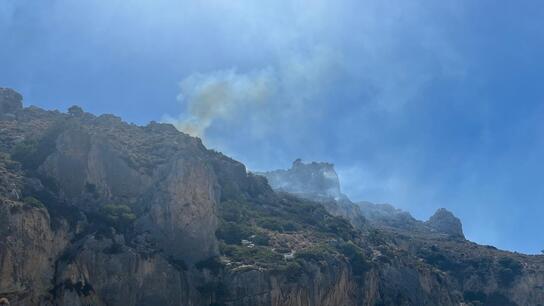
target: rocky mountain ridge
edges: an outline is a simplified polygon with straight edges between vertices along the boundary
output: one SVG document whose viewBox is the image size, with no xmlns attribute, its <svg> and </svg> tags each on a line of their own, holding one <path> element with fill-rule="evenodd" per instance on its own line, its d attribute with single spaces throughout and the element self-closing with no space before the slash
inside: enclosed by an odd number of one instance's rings
<svg viewBox="0 0 544 306">
<path fill-rule="evenodd" d="M 353 218 L 354 211 L 365 212 L 362 206 L 347 202 L 346 206 L 322 198 L 311 200 L 283 191 L 274 191 L 264 177 L 248 172 L 244 165 L 218 152 L 206 149 L 199 140 L 179 132 L 171 125 L 154 123 L 144 126 L 129 125 L 113 115 L 94 116 L 75 106 L 66 113 L 21 106 L 22 97 L 13 90 L 0 89 L 0 298 L 6 298 L 14 305 L 273 305 L 537 305 L 544 300 L 544 261 L 542 256 L 529 256 L 501 251 L 447 235 L 419 235 L 415 232 L 375 225 L 367 217 Z M 439 215 L 435 221 L 446 220 L 454 225 L 450 217 Z"/>
<path fill-rule="evenodd" d="M 367 223 L 373 227 L 398 230 L 406 232 L 429 233 L 427 234 L 439 233 L 454 237 L 464 238 L 461 221 L 445 208 L 441 208 L 426 222 L 421 222 L 412 217 L 409 213 L 396 208 L 388 204 L 376 204 L 364 201 L 356 203 L 352 202 L 345 194 L 341 193 L 341 185 L 333 164 L 322 162 L 305 163 L 300 159 L 293 161 L 292 168 L 285 170 L 276 170 L 256 173 L 266 177 L 272 188 L 281 192 L 287 192 L 303 198 L 323 203 L 331 214 L 341 216 L 355 221 L 357 216 L 358 222 L 352 222 L 354 226 L 363 228 Z"/>
</svg>

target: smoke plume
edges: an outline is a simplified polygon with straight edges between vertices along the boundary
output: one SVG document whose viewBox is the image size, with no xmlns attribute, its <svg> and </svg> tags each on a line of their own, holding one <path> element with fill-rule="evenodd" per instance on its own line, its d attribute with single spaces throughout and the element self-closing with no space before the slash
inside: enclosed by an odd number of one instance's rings
<svg viewBox="0 0 544 306">
<path fill-rule="evenodd" d="M 178 129 L 194 136 L 203 137 L 207 128 L 216 120 L 221 119 L 228 120 L 243 108 L 250 108 L 267 103 L 274 94 L 276 85 L 274 73 L 268 68 L 244 74 L 239 73 L 233 69 L 213 72 L 208 74 L 197 73 L 186 78 L 180 83 L 181 92 L 177 99 L 181 101 L 187 106 L 187 112 L 184 118 L 173 122 Z"/>
<path fill-rule="evenodd" d="M 275 131 L 282 128 L 276 123 L 287 122 L 292 127 L 295 122 L 305 120 L 311 112 L 307 109 L 318 110 L 320 102 L 315 99 L 338 67 L 333 52 L 320 48 L 315 48 L 309 55 L 291 54 L 272 67 L 268 67 L 243 73 L 234 69 L 220 70 L 207 73 L 195 73 L 183 79 L 180 83 L 180 93 L 178 98 L 185 110 L 181 115 L 176 118 L 165 116 L 164 121 L 174 124 L 178 129 L 193 136 L 205 139 L 207 130 L 217 123 L 223 123 L 230 127 L 234 126 L 248 130 L 251 136 L 261 137 L 266 135 L 272 127 Z"/>
</svg>

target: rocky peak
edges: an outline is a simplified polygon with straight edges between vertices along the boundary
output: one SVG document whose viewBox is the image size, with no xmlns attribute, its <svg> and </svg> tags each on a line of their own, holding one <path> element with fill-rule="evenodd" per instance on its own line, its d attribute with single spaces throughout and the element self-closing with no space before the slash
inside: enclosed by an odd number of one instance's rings
<svg viewBox="0 0 544 306">
<path fill-rule="evenodd" d="M 74 105 L 68 109 L 68 113 L 73 116 L 77 116 L 78 117 L 83 115 L 84 113 L 84 111 L 80 106 Z"/>
<path fill-rule="evenodd" d="M 6 114 L 10 113 L 12 114 L 23 108 L 22 107 L 22 96 L 14 90 L 7 88 L 0 88 L 0 114 Z"/>
<path fill-rule="evenodd" d="M 260 173 L 259 174 L 265 176 L 268 180 L 272 188 L 290 193 L 315 197 L 321 197 L 338 199 L 343 197 L 340 189 L 340 185 L 338 176 L 334 169 L 334 164 L 323 162 L 318 162 L 304 163 L 301 159 L 297 159 L 293 163 L 291 168 L 287 170 L 278 170 Z"/>
<path fill-rule="evenodd" d="M 447 234 L 453 236 L 462 237 L 464 238 L 461 221 L 451 212 L 443 208 L 439 208 L 435 213 L 425 224 L 431 228 L 439 232 Z"/>
</svg>

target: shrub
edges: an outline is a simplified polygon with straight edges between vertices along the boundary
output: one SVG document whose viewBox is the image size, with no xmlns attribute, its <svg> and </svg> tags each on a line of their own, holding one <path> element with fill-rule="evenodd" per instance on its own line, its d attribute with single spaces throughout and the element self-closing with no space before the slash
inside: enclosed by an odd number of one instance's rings
<svg viewBox="0 0 544 306">
<path fill-rule="evenodd" d="M 290 262 L 279 271 L 286 277 L 286 279 L 290 282 L 294 282 L 294 283 L 298 282 L 304 273 L 304 269 L 303 268 L 299 263 L 295 262 Z"/>
<path fill-rule="evenodd" d="M 366 260 L 362 251 L 357 245 L 350 241 L 350 242 L 340 244 L 337 248 L 345 257 L 349 259 L 353 272 L 355 276 L 362 276 L 365 272 L 369 270 L 370 264 Z"/>
<path fill-rule="evenodd" d="M 326 246 L 322 245 L 318 246 L 316 246 L 306 249 L 298 251 L 295 255 L 296 258 L 299 259 L 306 261 L 326 261 L 330 259 L 333 255 L 333 250 L 332 250 Z"/>
<path fill-rule="evenodd" d="M 26 139 L 23 141 L 16 144 L 12 150 L 11 155 L 12 159 L 21 163 L 25 169 L 35 169 L 41 165 L 50 154 L 54 152 L 55 148 L 55 142 L 57 138 L 64 129 L 64 125 L 61 121 L 60 123 L 55 124 L 47 130 L 41 138 Z"/>
<path fill-rule="evenodd" d="M 290 232 L 298 230 L 301 227 L 294 222 L 284 220 L 280 218 L 274 217 L 261 217 L 256 220 L 257 224 L 263 228 L 278 232 Z"/>
<path fill-rule="evenodd" d="M 249 248 L 245 246 L 233 245 L 221 245 L 221 252 L 235 261 L 242 262 L 245 264 L 259 264 L 265 266 L 274 266 L 278 264 L 283 262 L 283 256 L 279 254 L 275 253 L 268 249 L 263 247 L 259 247 Z"/>
<path fill-rule="evenodd" d="M 251 230 L 247 226 L 240 224 L 232 222 L 223 222 L 220 226 L 216 232 L 216 237 L 224 241 L 228 244 L 240 244 L 242 239 L 247 239 L 251 234 Z"/>
<path fill-rule="evenodd" d="M 264 218 L 261 218 L 257 220 L 257 224 L 262 227 L 273 231 L 281 232 L 283 231 L 282 222 L 279 220 L 274 218 L 268 217 Z"/>
<path fill-rule="evenodd" d="M 109 224 L 111 226 L 121 231 L 125 231 L 132 223 L 137 217 L 129 206 L 124 204 L 108 204 L 101 207 L 100 212 L 101 214 Z"/>
<path fill-rule="evenodd" d="M 499 285 L 506 287 L 511 285 L 516 278 L 518 276 L 522 274 L 522 265 L 517 261 L 508 257 L 504 257 L 498 260 L 499 268 L 498 273 L 499 281 Z"/>
<path fill-rule="evenodd" d="M 24 203 L 33 207 L 38 208 L 45 208 L 44 204 L 40 201 L 37 199 L 33 197 L 29 196 L 30 197 L 25 197 L 23 200 Z"/>
<path fill-rule="evenodd" d="M 257 233 L 252 239 L 253 242 L 258 245 L 267 246 L 269 245 L 270 238 L 267 234 L 263 233 Z"/>
<path fill-rule="evenodd" d="M 12 159 L 18 161 L 26 168 L 36 168 L 39 164 L 40 160 L 35 156 L 37 152 L 38 148 L 38 141 L 34 139 L 30 140 L 25 140 L 16 144 L 13 149 L 11 155 Z"/>
</svg>

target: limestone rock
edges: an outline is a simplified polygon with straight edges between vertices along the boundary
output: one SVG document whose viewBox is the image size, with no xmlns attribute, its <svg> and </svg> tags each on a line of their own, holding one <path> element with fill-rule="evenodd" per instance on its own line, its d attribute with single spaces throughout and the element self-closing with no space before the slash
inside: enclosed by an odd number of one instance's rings
<svg viewBox="0 0 544 306">
<path fill-rule="evenodd" d="M 336 199 L 343 197 L 340 188 L 340 184 L 338 176 L 335 171 L 333 164 L 320 162 L 304 163 L 301 159 L 297 159 L 293 163 L 291 168 L 287 170 L 278 170 L 267 172 L 257 173 L 266 177 L 269 183 L 274 189 L 304 196 L 321 197 L 326 197 Z"/>
<path fill-rule="evenodd" d="M 0 88 L 0 114 L 12 114 L 22 109 L 22 96 L 14 90 L 7 88 Z"/>
<path fill-rule="evenodd" d="M 456 237 L 460 237 L 464 238 L 464 233 L 463 233 L 461 221 L 456 217 L 449 211 L 443 208 L 439 208 L 435 213 L 425 224 L 435 230 L 441 233 L 447 234 Z"/>
<path fill-rule="evenodd" d="M 274 190 L 284 192 L 290 193 L 302 198 L 320 202 L 326 208 L 328 212 L 336 216 L 341 216 L 349 220 L 356 227 L 361 228 L 365 226 L 366 221 L 357 205 L 351 202 L 341 191 L 339 178 L 332 163 L 318 162 L 304 163 L 301 159 L 297 159 L 292 164 L 292 168 L 285 170 L 277 170 L 266 172 L 259 172 L 256 174 L 266 177 L 270 185 Z"/>
</svg>

